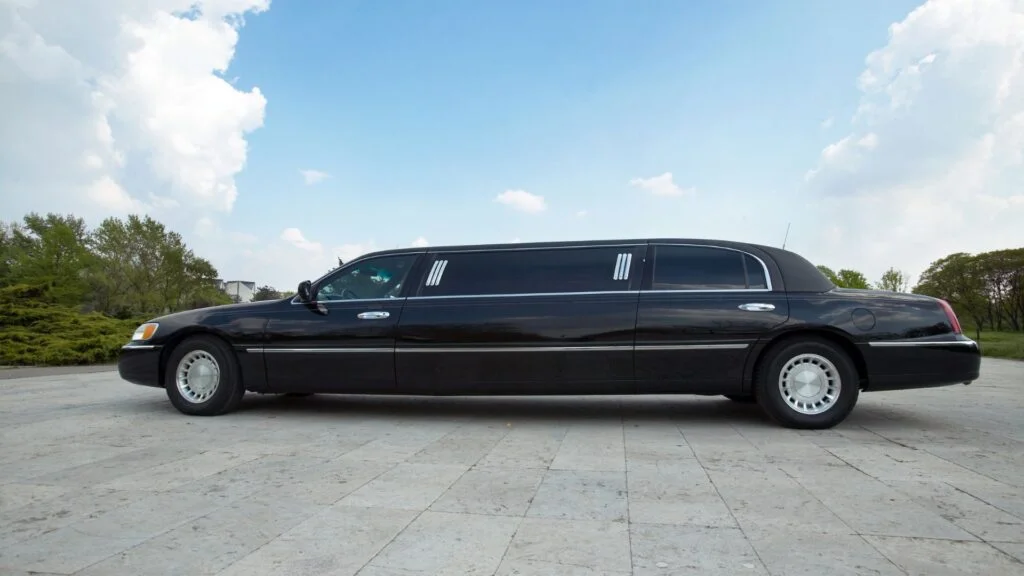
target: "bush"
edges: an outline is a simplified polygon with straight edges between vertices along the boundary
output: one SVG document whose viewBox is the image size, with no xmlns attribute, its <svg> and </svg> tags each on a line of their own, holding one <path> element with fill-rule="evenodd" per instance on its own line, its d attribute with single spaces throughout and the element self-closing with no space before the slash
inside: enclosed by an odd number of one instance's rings
<svg viewBox="0 0 1024 576">
<path fill-rule="evenodd" d="M 1018 332 L 1005 332 L 983 331 L 980 335 L 979 344 L 983 355 L 989 357 L 1024 360 L 1024 333 Z"/>
<path fill-rule="evenodd" d="M 72 365 L 106 363 L 115 361 L 121 346 L 129 340 L 134 330 L 144 319 L 117 319 L 98 313 L 82 313 L 72 308 L 33 299 L 33 294 L 38 288 L 20 285 L 0 289 L 0 365 Z"/>
</svg>

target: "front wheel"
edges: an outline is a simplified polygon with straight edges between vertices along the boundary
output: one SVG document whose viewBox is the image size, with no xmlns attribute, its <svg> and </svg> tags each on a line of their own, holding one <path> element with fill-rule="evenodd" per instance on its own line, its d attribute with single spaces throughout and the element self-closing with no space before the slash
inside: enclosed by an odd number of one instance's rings
<svg viewBox="0 0 1024 576">
<path fill-rule="evenodd" d="M 853 362 L 843 350 L 828 341 L 816 338 L 807 338 L 783 343 L 770 350 L 761 365 L 756 376 L 757 400 L 762 409 L 775 421 L 786 427 L 801 429 L 828 429 L 842 422 L 854 408 L 859 396 L 859 381 Z"/>
<path fill-rule="evenodd" d="M 245 392 L 234 353 L 226 343 L 212 336 L 201 335 L 188 338 L 175 347 L 169 356 L 165 370 L 165 388 L 171 403 L 181 412 L 188 415 L 211 416 L 230 412 L 237 408 Z"/>
</svg>

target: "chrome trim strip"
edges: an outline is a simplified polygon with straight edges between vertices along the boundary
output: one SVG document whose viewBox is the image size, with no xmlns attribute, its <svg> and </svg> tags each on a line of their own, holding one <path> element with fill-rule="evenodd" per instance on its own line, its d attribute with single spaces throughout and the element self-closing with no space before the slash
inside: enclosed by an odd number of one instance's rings
<svg viewBox="0 0 1024 576">
<path fill-rule="evenodd" d="M 677 294 L 728 293 L 750 293 L 771 292 L 772 288 L 739 288 L 735 289 L 711 289 L 689 290 L 677 290 L 673 289 L 665 290 L 644 290 L 643 293 L 662 294 Z"/>
<path fill-rule="evenodd" d="M 632 256 L 632 252 L 626 254 L 626 260 L 624 266 L 622 280 L 628 280 L 631 268 Z"/>
<path fill-rule="evenodd" d="M 942 346 L 953 345 L 974 346 L 978 345 L 975 341 L 968 339 L 966 340 L 930 341 L 912 341 L 900 340 L 878 341 L 871 341 L 867 343 L 871 347 L 894 347 L 917 346 Z"/>
<path fill-rule="evenodd" d="M 620 291 L 593 291 L 571 292 L 531 293 L 489 294 L 449 295 L 419 296 L 409 296 L 407 300 L 460 299 L 499 298 L 522 297 L 566 296 L 595 295 L 639 294 L 638 290 L 624 290 Z"/>
<path fill-rule="evenodd" d="M 588 244 L 564 246 L 534 246 L 513 244 L 486 248 L 461 249 L 458 247 L 442 247 L 432 248 L 431 250 L 438 254 L 490 252 L 521 251 L 556 250 L 573 250 L 603 248 L 633 248 L 646 245 L 646 241 L 639 242 L 610 243 L 602 244 Z"/>
<path fill-rule="evenodd" d="M 493 347 L 489 346 L 473 347 L 450 347 L 442 345 L 438 346 L 408 347 L 398 347 L 395 352 L 408 353 L 490 353 L 513 352 L 562 352 L 585 351 L 633 351 L 633 345 L 605 345 L 583 346 L 513 346 Z"/>
<path fill-rule="evenodd" d="M 620 252 L 617 257 L 613 271 L 613 280 L 621 280 L 621 275 L 622 265 L 624 258 L 625 254 Z"/>
<path fill-rule="evenodd" d="M 441 264 L 438 270 L 437 275 L 434 281 L 434 286 L 438 285 L 442 282 L 443 275 L 449 262 L 447 259 L 441 261 Z"/>
<path fill-rule="evenodd" d="M 731 343 L 729 344 L 697 344 L 675 345 L 647 345 L 639 344 L 634 348 L 638 351 L 662 351 L 685 350 L 738 350 L 748 348 L 749 344 L 745 343 Z"/>
<path fill-rule="evenodd" d="M 427 286 L 432 286 L 437 272 L 440 267 L 442 260 L 435 260 L 432 265 L 427 277 L 425 284 Z"/>
<path fill-rule="evenodd" d="M 154 350 L 158 348 L 158 345 L 144 344 L 127 344 L 122 346 L 122 350 Z"/>
<path fill-rule="evenodd" d="M 246 352 L 255 353 L 266 353 L 270 354 L 283 353 L 325 354 L 364 353 L 390 353 L 395 350 L 391 348 L 355 347 L 343 348 L 336 348 L 324 347 L 322 348 L 249 348 Z"/>
<path fill-rule="evenodd" d="M 711 248 L 736 252 L 748 255 L 760 263 L 763 269 L 767 286 L 767 289 L 740 289 L 718 290 L 710 290 L 714 292 L 739 291 L 772 291 L 772 279 L 766 263 L 759 257 L 747 251 L 736 248 L 707 244 L 678 243 L 668 242 L 652 242 L 651 245 L 655 247 L 655 259 L 657 258 L 657 246 L 679 246 L 705 248 Z"/>
</svg>

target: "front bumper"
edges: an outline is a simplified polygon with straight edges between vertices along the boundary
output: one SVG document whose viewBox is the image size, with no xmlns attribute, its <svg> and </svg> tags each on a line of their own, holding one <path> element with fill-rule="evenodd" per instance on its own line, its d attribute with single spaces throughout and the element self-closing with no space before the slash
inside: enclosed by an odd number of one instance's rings
<svg viewBox="0 0 1024 576">
<path fill-rule="evenodd" d="M 135 384 L 154 387 L 161 387 L 160 368 L 160 360 L 163 346 L 154 345 L 128 344 L 121 349 L 117 365 L 119 374 L 122 379 Z"/>
</svg>

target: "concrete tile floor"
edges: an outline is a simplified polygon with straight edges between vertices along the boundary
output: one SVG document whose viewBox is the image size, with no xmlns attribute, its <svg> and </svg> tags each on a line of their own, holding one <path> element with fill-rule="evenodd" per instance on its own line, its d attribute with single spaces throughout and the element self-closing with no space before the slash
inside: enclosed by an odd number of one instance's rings
<svg viewBox="0 0 1024 576">
<path fill-rule="evenodd" d="M 970 386 L 864 395 L 848 422 L 830 431 L 803 432 L 781 429 L 766 421 L 755 407 L 697 397 L 443 399 L 347 397 L 286 398 L 249 395 L 238 413 L 216 418 L 186 418 L 172 409 L 162 391 L 126 384 L 110 371 L 2 371 L 0 398 L 0 574 L 173 575 L 558 575 L 684 575 L 1024 574 L 1024 363 L 985 360 L 982 380 Z"/>
</svg>

